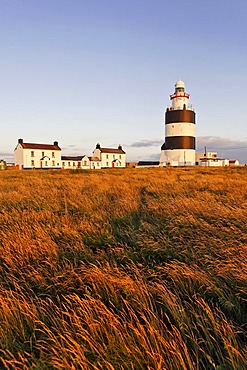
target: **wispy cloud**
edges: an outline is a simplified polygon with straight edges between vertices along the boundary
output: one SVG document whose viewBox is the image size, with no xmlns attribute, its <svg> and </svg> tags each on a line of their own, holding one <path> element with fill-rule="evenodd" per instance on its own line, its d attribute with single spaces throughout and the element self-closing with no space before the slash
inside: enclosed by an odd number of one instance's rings
<svg viewBox="0 0 247 370">
<path fill-rule="evenodd" d="M 81 151 L 83 150 L 76 145 L 69 145 L 65 147 L 62 147 L 62 150 L 68 151 L 66 150 L 73 150 L 71 149 L 78 151 L 80 150 Z"/>
<path fill-rule="evenodd" d="M 155 153 L 150 155 L 149 154 L 148 160 L 153 161 L 159 161 L 160 159 L 160 153 Z"/>
<path fill-rule="evenodd" d="M 9 163 L 13 163 L 14 161 L 14 157 L 13 153 L 5 152 L 0 152 L 0 160 L 4 160 L 8 162 Z"/>
<path fill-rule="evenodd" d="M 224 138 L 215 136 L 204 136 L 202 137 L 198 137 L 197 140 L 197 150 L 202 150 L 206 146 L 208 151 L 209 150 L 223 150 L 225 151 L 230 150 L 234 150 L 247 149 L 247 140 L 242 141 L 238 140 L 232 140 L 228 138 Z"/>
<path fill-rule="evenodd" d="M 133 143 L 127 146 L 136 148 L 149 147 L 155 147 L 160 146 L 163 142 L 165 140 L 140 140 L 142 141 L 138 141 Z"/>
<path fill-rule="evenodd" d="M 1 158 L 4 157 L 13 157 L 13 153 L 5 152 L 0 152 L 0 156 Z"/>
<path fill-rule="evenodd" d="M 200 136 L 202 137 L 197 137 L 197 150 L 201 150 L 202 148 L 204 151 L 204 147 L 207 146 L 207 149 L 214 150 L 220 149 L 227 150 L 247 149 L 247 140 L 232 140 L 228 138 L 226 138 L 215 136 Z M 129 145 L 125 145 L 125 146 L 137 148 L 151 147 L 155 147 L 160 146 L 163 142 L 165 140 L 152 139 L 154 140 L 143 139 L 145 140 L 136 141 Z"/>
</svg>

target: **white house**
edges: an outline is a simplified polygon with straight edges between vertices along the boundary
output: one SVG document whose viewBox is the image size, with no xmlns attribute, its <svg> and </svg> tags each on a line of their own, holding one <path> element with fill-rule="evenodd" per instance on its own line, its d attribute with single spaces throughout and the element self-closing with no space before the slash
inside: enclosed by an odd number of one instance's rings
<svg viewBox="0 0 247 370">
<path fill-rule="evenodd" d="M 229 160 L 229 166 L 239 166 L 240 164 L 238 160 Z"/>
<path fill-rule="evenodd" d="M 209 152 L 205 151 L 205 152 L 196 153 L 196 164 L 201 166 L 210 167 L 215 167 L 228 166 L 229 164 L 229 160 L 227 159 L 218 157 L 217 152 Z"/>
<path fill-rule="evenodd" d="M 61 157 L 62 165 L 62 169 L 90 169 L 90 162 L 89 157 L 88 157 L 85 155 L 81 156 L 63 156 Z"/>
<path fill-rule="evenodd" d="M 19 169 L 57 169 L 61 168 L 61 149 L 58 145 L 58 142 L 56 141 L 52 144 L 25 143 L 24 144 L 23 139 L 19 139 L 16 147 L 14 153 L 15 165 L 19 167 Z"/>
<path fill-rule="evenodd" d="M 118 148 L 102 148 L 99 143 L 98 145 L 97 143 L 95 150 L 93 152 L 93 157 L 96 157 L 100 159 L 102 168 L 125 168 L 126 166 L 126 154 L 123 150 L 121 145 L 118 146 Z"/>
<path fill-rule="evenodd" d="M 113 168 L 113 167 L 120 168 L 126 167 L 126 154 L 120 145 L 116 148 L 101 148 L 98 143 L 91 158 L 85 155 L 79 156 L 61 156 L 61 149 L 56 141 L 52 144 L 24 143 L 23 139 L 19 139 L 16 147 L 14 151 L 15 165 L 20 169 L 90 169 Z"/>
<path fill-rule="evenodd" d="M 97 157 L 89 157 L 90 163 L 90 169 L 101 169 L 101 160 Z"/>
</svg>

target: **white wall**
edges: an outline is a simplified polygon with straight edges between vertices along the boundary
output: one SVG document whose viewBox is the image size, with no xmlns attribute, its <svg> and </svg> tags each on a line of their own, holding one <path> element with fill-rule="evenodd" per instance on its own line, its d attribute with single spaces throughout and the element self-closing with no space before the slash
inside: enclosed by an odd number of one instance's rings
<svg viewBox="0 0 247 370">
<path fill-rule="evenodd" d="M 205 167 L 216 167 L 229 166 L 229 160 L 227 159 L 220 159 L 215 161 L 210 159 L 206 161 L 200 161 L 199 164 L 200 166 Z"/>
<path fill-rule="evenodd" d="M 179 123 L 175 123 L 167 124 L 165 126 L 165 136 L 190 136 L 195 137 L 196 135 L 196 125 L 192 123 L 187 123 L 177 122 Z"/>
<path fill-rule="evenodd" d="M 19 165 L 19 169 L 26 168 L 37 168 L 52 169 L 50 168 L 56 169 L 61 168 L 61 150 L 51 150 L 43 149 L 45 150 L 35 149 L 24 149 L 19 143 L 16 148 L 14 153 L 15 159 L 15 165 Z M 40 159 L 46 157 L 42 160 Z"/>
<path fill-rule="evenodd" d="M 101 153 L 102 167 L 106 167 L 111 168 L 113 167 L 113 161 L 115 160 L 119 160 L 119 162 L 115 163 L 114 162 L 114 167 L 122 168 L 126 167 L 126 154 L 110 153 Z"/>
<path fill-rule="evenodd" d="M 20 170 L 21 168 L 22 170 L 23 163 L 24 165 L 23 158 L 23 149 L 19 143 L 18 144 L 14 152 L 14 159 L 16 167 L 18 164 Z"/>
<path fill-rule="evenodd" d="M 101 166 L 104 168 L 112 168 L 112 162 L 117 159 L 119 160 L 119 161 L 118 165 L 113 165 L 117 168 L 125 168 L 126 166 L 126 154 L 120 153 L 122 154 L 116 153 L 103 153 L 98 149 L 96 148 L 93 153 L 93 157 L 97 157 L 101 159 Z"/>
<path fill-rule="evenodd" d="M 96 161 L 92 160 L 94 161 L 90 161 L 90 169 L 101 169 L 101 161 Z"/>
<path fill-rule="evenodd" d="M 172 100 L 172 106 L 174 109 L 175 110 L 182 110 L 185 103 L 186 107 L 187 110 L 188 102 L 188 98 L 184 96 L 179 96 L 173 99 Z M 184 93 L 181 93 L 181 95 L 184 95 Z M 176 94 L 179 95 L 179 93 Z"/>
<path fill-rule="evenodd" d="M 185 166 L 195 165 L 195 150 L 191 149 L 184 150 L 184 149 L 175 149 L 173 150 L 162 150 L 161 153 L 160 163 L 162 166 L 164 162 L 172 166 L 182 166 L 187 165 Z"/>
<path fill-rule="evenodd" d="M 62 160 L 62 168 L 65 169 L 75 169 L 79 168 L 84 169 L 90 169 L 90 161 L 88 157 L 86 156 L 84 156 L 81 161 L 75 160 Z"/>
</svg>

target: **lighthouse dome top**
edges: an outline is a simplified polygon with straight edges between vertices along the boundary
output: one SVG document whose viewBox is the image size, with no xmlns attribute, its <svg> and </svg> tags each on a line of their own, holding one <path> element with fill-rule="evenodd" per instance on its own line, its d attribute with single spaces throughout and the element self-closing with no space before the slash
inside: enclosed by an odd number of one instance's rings
<svg viewBox="0 0 247 370">
<path fill-rule="evenodd" d="M 183 81 L 182 80 L 178 80 L 176 84 L 175 83 L 175 88 L 185 88 L 185 85 Z"/>
</svg>

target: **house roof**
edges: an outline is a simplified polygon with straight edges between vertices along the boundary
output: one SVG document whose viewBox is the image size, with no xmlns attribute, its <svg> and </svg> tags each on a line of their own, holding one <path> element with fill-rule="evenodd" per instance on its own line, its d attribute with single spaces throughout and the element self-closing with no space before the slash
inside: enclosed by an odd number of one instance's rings
<svg viewBox="0 0 247 370">
<path fill-rule="evenodd" d="M 25 142 L 19 144 L 24 148 L 22 149 L 32 149 L 49 150 L 60 151 L 61 149 L 58 145 L 50 144 L 46 144 L 30 143 L 23 143 Z"/>
<path fill-rule="evenodd" d="M 108 148 L 104 148 L 100 147 L 99 150 L 103 153 L 111 153 L 122 154 L 126 154 L 124 153 L 126 152 L 121 149 Z"/>
<path fill-rule="evenodd" d="M 87 156 L 84 155 L 82 156 L 61 156 L 61 159 L 65 161 L 67 160 L 68 161 L 80 161 L 85 157 Z"/>
<path fill-rule="evenodd" d="M 157 166 L 161 163 L 158 161 L 139 161 L 138 164 L 138 166 Z"/>
<path fill-rule="evenodd" d="M 100 162 L 100 159 L 97 157 L 89 157 L 89 160 L 92 161 L 96 161 Z"/>
<path fill-rule="evenodd" d="M 237 160 L 229 160 L 229 163 L 233 163 L 237 162 Z"/>
</svg>

